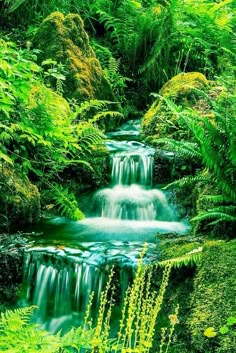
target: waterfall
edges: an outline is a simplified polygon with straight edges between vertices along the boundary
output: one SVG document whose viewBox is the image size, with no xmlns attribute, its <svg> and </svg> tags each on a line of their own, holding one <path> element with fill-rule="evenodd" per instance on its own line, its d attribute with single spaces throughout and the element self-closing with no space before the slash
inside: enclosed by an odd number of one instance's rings
<svg viewBox="0 0 236 353">
<path fill-rule="evenodd" d="M 120 184 L 123 185 L 140 184 L 138 185 L 150 186 L 152 182 L 153 166 L 153 156 L 131 155 L 132 156 L 114 155 L 112 162 L 112 171 L 111 175 L 112 183 L 114 185 Z"/>
<path fill-rule="evenodd" d="M 25 254 L 25 275 L 26 297 L 27 302 L 37 306 L 37 322 L 42 325 L 47 329 L 54 332 L 63 327 L 63 323 L 68 325 L 68 321 L 74 320 L 78 325 L 82 320 L 86 311 L 90 296 L 93 292 L 93 306 L 96 310 L 99 306 L 100 295 L 105 285 L 107 277 L 111 270 L 113 263 L 108 260 L 105 264 L 98 255 L 97 262 L 90 262 L 94 254 L 90 254 L 86 260 L 79 256 L 69 256 L 63 251 L 58 251 L 55 249 L 51 248 L 49 249 L 33 249 Z M 125 294 L 129 281 L 129 277 L 133 272 L 132 265 L 126 262 L 123 266 L 121 264 L 115 267 L 115 280 L 122 283 L 119 296 L 124 299 Z M 126 270 L 130 267 L 130 271 Z M 92 314 L 96 316 L 96 312 Z M 80 318 L 78 320 L 78 313 Z"/>
<path fill-rule="evenodd" d="M 98 215 L 99 216 L 112 219 L 127 220 L 152 221 L 157 220 L 173 220 L 173 212 L 169 206 L 166 198 L 163 192 L 155 189 L 151 190 L 147 190 L 138 185 L 133 184 L 129 186 L 121 186 L 119 185 L 112 188 L 103 189 L 95 194 L 95 202 Z"/>
<path fill-rule="evenodd" d="M 103 218 L 123 220 L 154 221 L 158 220 L 165 221 L 174 221 L 174 212 L 168 204 L 165 194 L 161 190 L 155 189 L 151 189 L 152 183 L 154 157 L 153 159 L 154 150 L 139 142 L 132 142 L 116 141 L 112 143 L 109 141 L 109 147 L 111 151 L 111 181 L 112 187 L 100 190 L 94 195 L 94 209 L 96 209 L 96 215 Z"/>
<path fill-rule="evenodd" d="M 25 305 L 37 305 L 36 321 L 45 328 L 53 332 L 81 324 L 91 295 L 94 291 L 93 314 L 95 318 L 99 303 L 99 299 L 106 282 L 110 270 L 113 265 L 115 273 L 114 278 L 117 290 L 117 305 L 121 304 L 124 299 L 127 286 L 133 275 L 133 269 L 136 264 L 144 242 L 149 242 L 146 259 L 156 257 L 155 233 L 177 232 L 183 234 L 186 230 L 186 224 L 177 221 L 174 211 L 168 203 L 166 196 L 162 191 L 152 187 L 153 161 L 154 149 L 140 142 L 120 139 L 123 133 L 124 138 L 137 136 L 138 124 L 134 121 L 114 133 L 110 133 L 110 137 L 119 137 L 119 140 L 108 140 L 107 144 L 111 158 L 111 183 L 109 187 L 99 190 L 95 193 L 90 205 L 93 209 L 91 216 L 82 221 L 76 222 L 58 218 L 46 221 L 41 226 L 40 231 L 44 230 L 39 246 L 29 249 L 25 256 Z"/>
</svg>

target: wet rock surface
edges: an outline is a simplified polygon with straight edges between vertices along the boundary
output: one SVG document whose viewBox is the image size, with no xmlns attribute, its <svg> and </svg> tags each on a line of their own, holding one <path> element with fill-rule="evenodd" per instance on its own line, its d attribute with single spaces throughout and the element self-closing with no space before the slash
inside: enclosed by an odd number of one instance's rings
<svg viewBox="0 0 236 353">
<path fill-rule="evenodd" d="M 0 311 L 3 311 L 7 308 L 12 307 L 16 303 L 20 284 L 22 283 L 23 269 L 23 258 L 24 250 L 28 240 L 20 235 L 7 235 L 1 234 L 0 237 Z"/>
</svg>

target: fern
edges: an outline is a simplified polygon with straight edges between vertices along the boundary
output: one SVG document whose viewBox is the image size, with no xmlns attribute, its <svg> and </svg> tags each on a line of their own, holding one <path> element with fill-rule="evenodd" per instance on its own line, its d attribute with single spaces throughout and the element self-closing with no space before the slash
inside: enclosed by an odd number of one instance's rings
<svg viewBox="0 0 236 353">
<path fill-rule="evenodd" d="M 50 187 L 49 192 L 47 196 L 55 203 L 55 207 L 59 213 L 61 215 L 69 218 L 75 220 L 80 220 L 84 218 L 85 217 L 78 207 L 78 204 L 76 199 L 73 193 L 70 192 L 68 188 L 64 188 L 64 187 L 58 184 L 51 184 Z"/>
<path fill-rule="evenodd" d="M 19 329 L 26 325 L 30 323 L 30 319 L 32 315 L 33 311 L 37 308 L 35 306 L 31 306 L 31 307 L 22 308 L 18 308 L 13 311 L 11 310 L 6 310 L 6 312 L 2 313 L 1 312 L 0 330 L 2 331 L 6 329 L 6 328 L 11 331 L 15 329 L 20 328 Z"/>
<path fill-rule="evenodd" d="M 107 105 L 113 104 L 114 102 L 103 100 L 90 100 L 82 102 L 79 106 L 76 106 L 76 110 L 74 114 L 75 117 L 82 117 L 91 110 L 95 108 L 96 109 L 103 109 L 107 107 Z"/>
<path fill-rule="evenodd" d="M 223 221 L 230 222 L 236 222 L 236 206 L 229 205 L 227 206 L 223 206 L 215 207 L 206 212 L 201 213 L 195 217 L 192 218 L 191 221 L 196 222 L 200 222 L 205 220 L 209 220 L 216 219 L 208 224 L 213 225 Z"/>
<path fill-rule="evenodd" d="M 198 248 L 193 250 L 179 257 L 173 258 L 166 260 L 158 262 L 159 263 L 157 265 L 161 266 L 161 267 L 170 265 L 172 267 L 176 268 L 180 268 L 183 266 L 189 267 L 190 266 L 196 265 L 200 262 L 203 248 L 201 247 Z"/>
<path fill-rule="evenodd" d="M 35 325 L 30 323 L 31 317 L 35 307 L 31 306 L 33 307 L 16 309 L 13 311 L 9 310 L 4 313 L 1 313 L 0 326 L 0 349 L 1 353 L 6 351 L 10 353 L 37 353 L 57 353 L 61 346 L 58 335 L 53 335 L 39 328 Z"/>
<path fill-rule="evenodd" d="M 196 183 L 205 182 L 211 182 L 213 181 L 209 177 L 202 175 L 198 175 L 194 176 L 187 176 L 173 182 L 169 184 L 163 188 L 164 190 L 175 187 L 180 187 L 180 188 L 196 184 Z"/>
<path fill-rule="evenodd" d="M 165 144 L 165 148 L 166 147 L 170 150 L 175 151 L 181 155 L 182 156 L 186 156 L 192 159 L 200 161 L 202 157 L 201 152 L 197 143 L 190 142 L 186 141 L 187 142 L 172 140 L 174 139 L 165 138 L 162 138 L 152 141 L 157 144 Z"/>
<path fill-rule="evenodd" d="M 27 1 L 28 0 L 5 0 L 5 3 L 9 5 L 8 10 L 9 13 L 15 12 L 21 5 Z"/>
<path fill-rule="evenodd" d="M 92 147 L 99 144 L 103 144 L 104 142 L 105 137 L 102 132 L 98 128 L 94 126 L 89 122 L 81 122 L 77 124 L 76 128 L 76 132 L 78 143 L 81 147 L 84 152 L 92 153 Z M 93 122 L 94 122 L 92 118 L 91 120 Z"/>
<path fill-rule="evenodd" d="M 155 143 L 164 143 L 171 149 L 183 155 L 187 155 L 191 158 L 201 160 L 204 167 L 208 174 L 206 178 L 202 175 L 191 176 L 185 177 L 170 184 L 166 188 L 175 186 L 182 187 L 198 182 L 213 184 L 219 195 L 215 195 L 201 196 L 201 198 L 214 204 L 212 208 L 203 213 L 201 213 L 192 219 L 193 222 L 200 222 L 206 220 L 214 220 L 209 224 L 213 225 L 223 221 L 236 222 L 235 214 L 236 192 L 235 188 L 236 170 L 236 145 L 235 140 L 236 124 L 234 107 L 233 103 L 236 96 L 229 94 L 220 100 L 211 101 L 208 96 L 208 103 L 213 108 L 214 120 L 210 120 L 197 112 L 190 109 L 183 111 L 173 102 L 168 98 L 163 98 L 171 111 L 179 116 L 184 122 L 194 138 L 196 142 L 175 141 L 171 139 L 165 139 L 155 140 Z"/>
<path fill-rule="evenodd" d="M 89 121 L 93 123 L 96 122 L 103 122 L 112 118 L 113 119 L 114 117 L 117 121 L 117 126 L 118 124 L 118 122 L 124 117 L 122 113 L 115 111 L 107 111 L 98 113 L 90 120 Z M 109 125 L 108 123 L 107 125 Z"/>
</svg>

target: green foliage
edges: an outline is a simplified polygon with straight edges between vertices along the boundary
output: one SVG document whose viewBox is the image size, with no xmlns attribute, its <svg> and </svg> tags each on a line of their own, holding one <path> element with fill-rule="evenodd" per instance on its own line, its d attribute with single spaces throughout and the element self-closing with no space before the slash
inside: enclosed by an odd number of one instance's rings
<svg viewBox="0 0 236 353">
<path fill-rule="evenodd" d="M 105 76 L 110 84 L 112 88 L 112 90 L 117 100 L 123 105 L 126 103 L 126 99 L 125 95 L 127 87 L 127 83 L 125 82 L 129 82 L 133 81 L 128 77 L 124 77 L 120 72 L 120 66 L 121 68 L 120 60 L 115 59 L 109 49 L 100 45 L 96 44 L 93 47 L 95 51 L 96 55 L 101 63 Z"/>
<path fill-rule="evenodd" d="M 43 330 L 38 328 L 34 325 L 30 323 L 31 314 L 35 308 L 31 307 L 29 308 L 21 308 L 14 311 L 6 311 L 6 313 L 1 313 L 0 330 L 0 346 L 1 352 L 18 353 L 19 351 L 23 353 L 33 353 L 37 352 L 44 353 L 42 352 L 54 353 L 59 352 L 60 345 L 58 341 L 58 337 L 54 336 Z"/>
<path fill-rule="evenodd" d="M 159 267 L 160 266 L 163 266 L 170 265 L 171 267 L 178 268 L 185 266 L 187 267 L 195 265 L 199 263 L 201 258 L 201 253 L 203 249 L 204 248 L 200 247 L 198 248 L 193 250 L 183 255 L 178 257 L 172 258 L 158 262 Z"/>
<path fill-rule="evenodd" d="M 203 194 L 199 196 L 199 201 L 204 201 L 212 205 L 204 210 L 199 209 L 199 214 L 191 220 L 197 222 L 208 220 L 212 226 L 222 221 L 231 222 L 236 222 L 236 194 L 235 190 L 236 168 L 235 134 L 236 130 L 235 108 L 233 103 L 235 99 L 234 93 L 224 92 L 211 100 L 211 112 L 210 117 L 202 115 L 188 108 L 179 113 L 186 127 L 190 132 L 194 139 L 193 145 L 195 146 L 195 151 L 191 148 L 192 144 L 187 141 L 174 141 L 170 139 L 160 139 L 160 143 L 165 143 L 165 146 L 175 150 L 181 155 L 186 156 L 186 152 L 192 158 L 201 156 L 202 163 L 205 170 L 199 174 L 186 177 L 169 185 L 170 186 L 178 186 L 182 187 L 194 183 L 210 184 L 214 186 L 213 195 Z M 175 113 L 179 108 L 172 102 Z"/>
<path fill-rule="evenodd" d="M 84 218 L 85 217 L 78 207 L 78 203 L 74 195 L 69 190 L 69 189 L 57 184 L 53 185 L 50 185 L 50 189 L 48 190 L 47 191 L 47 197 L 50 197 L 58 213 L 68 218 L 75 220 L 80 220 Z"/>
<path fill-rule="evenodd" d="M 90 100 L 82 102 L 80 105 L 76 105 L 74 114 L 73 115 L 76 120 L 81 121 L 81 126 L 85 126 L 87 124 L 82 121 L 86 121 L 90 124 L 96 124 L 103 130 L 111 130 L 115 128 L 123 118 L 123 114 L 118 111 L 110 110 L 112 106 L 116 105 L 116 103 L 111 101 L 103 100 Z M 96 134 L 97 136 L 96 140 L 99 136 L 104 137 L 97 128 Z M 102 142 L 99 140 L 96 142 Z"/>
<path fill-rule="evenodd" d="M 88 156 L 92 153 L 94 146 L 103 144 L 104 137 L 100 130 L 93 123 L 91 118 L 89 122 L 84 121 L 76 122 L 76 117 L 71 111 L 69 105 L 66 100 L 42 83 L 42 69 L 29 59 L 31 54 L 26 50 L 17 50 L 15 44 L 0 40 L 0 110 L 1 114 L 0 123 L 0 138 L 1 142 L 0 153 L 0 160 L 3 166 L 8 165 L 18 170 L 23 176 L 28 176 L 36 181 L 41 189 L 51 183 L 58 183 L 58 190 L 55 185 L 57 203 L 63 214 L 78 219 L 82 216 L 75 205 L 75 200 L 67 188 L 64 192 L 64 198 L 58 196 L 63 194 L 60 184 L 59 174 L 71 165 L 79 164 L 89 169 Z M 46 65 L 52 65 L 56 71 L 49 72 L 49 76 L 57 80 L 62 80 L 64 76 L 58 76 L 57 68 L 54 63 L 47 61 Z M 64 199 L 64 207 L 62 204 Z"/>
<path fill-rule="evenodd" d="M 70 13 L 79 13 L 85 24 L 85 28 L 94 38 L 94 49 L 113 88 L 120 97 L 120 102 L 125 102 L 124 90 L 133 93 L 135 88 L 139 93 L 145 92 L 142 102 L 147 102 L 149 93 L 158 90 L 168 79 L 181 72 L 200 71 L 212 79 L 215 73 L 232 72 L 235 58 L 235 44 L 233 35 L 235 23 L 235 19 L 232 15 L 234 8 L 234 2 L 230 0 L 221 1 L 216 3 L 208 0 L 201 0 L 197 2 L 193 0 L 148 1 L 142 0 L 137 1 L 131 0 L 109 1 L 111 0 L 86 1 L 82 0 L 68 1 L 44 1 L 39 2 L 35 0 L 5 0 L 3 15 L 11 19 L 10 24 L 16 26 L 20 24 L 33 26 L 54 11 L 59 11 L 66 15 Z M 127 81 L 127 77 L 132 78 L 131 82 Z"/>
</svg>

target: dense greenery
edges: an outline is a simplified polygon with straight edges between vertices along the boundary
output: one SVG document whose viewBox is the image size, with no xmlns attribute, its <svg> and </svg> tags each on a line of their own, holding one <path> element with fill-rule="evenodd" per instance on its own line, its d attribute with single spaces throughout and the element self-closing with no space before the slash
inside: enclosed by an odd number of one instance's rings
<svg viewBox="0 0 236 353">
<path fill-rule="evenodd" d="M 112 300 L 106 309 L 108 287 L 102 297 L 97 325 L 73 330 L 63 337 L 49 335 L 29 323 L 30 308 L 4 314 L 0 328 L 1 349 L 16 353 L 20 346 L 14 347 L 16 337 L 24 352 L 73 352 L 85 348 L 93 352 L 113 350 L 121 353 L 148 352 L 153 344 L 156 318 L 161 308 L 171 265 L 175 271 L 170 280 L 177 285 L 163 306 L 164 313 L 171 313 L 169 331 L 163 329 L 158 333 L 159 352 L 186 353 L 228 353 L 235 350 L 234 258 L 235 254 L 235 239 L 236 223 L 236 152 L 235 63 L 236 54 L 235 39 L 235 5 L 233 0 L 158 0 L 79 0 L 69 1 L 3 0 L 0 5 L 1 14 L 0 25 L 0 199 L 2 206 L 0 213 L 0 228 L 10 232 L 13 224 L 28 223 L 39 220 L 41 208 L 77 220 L 85 217 L 78 206 L 80 190 L 105 185 L 108 165 L 103 133 L 117 127 L 120 122 L 131 117 L 142 116 L 142 137 L 151 144 L 174 153 L 173 171 L 177 159 L 184 157 L 186 161 L 179 173 L 183 178 L 174 181 L 175 173 L 171 173 L 169 188 L 176 194 L 180 193 L 190 203 L 193 226 L 188 244 L 180 237 L 175 244 L 165 245 L 158 268 L 165 276 L 162 286 L 153 282 L 144 270 L 139 269 L 133 287 L 128 294 L 117 339 L 113 342 L 108 339 Z M 185 322 L 178 333 L 181 345 L 170 345 L 177 319 L 176 301 L 180 302 L 179 317 Z M 154 286 L 160 287 L 159 295 L 152 291 Z M 19 335 L 12 336 L 17 327 Z M 221 253 L 220 261 L 214 259 Z"/>
</svg>

